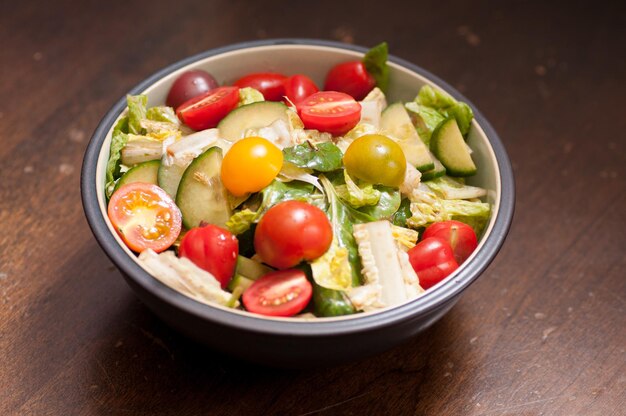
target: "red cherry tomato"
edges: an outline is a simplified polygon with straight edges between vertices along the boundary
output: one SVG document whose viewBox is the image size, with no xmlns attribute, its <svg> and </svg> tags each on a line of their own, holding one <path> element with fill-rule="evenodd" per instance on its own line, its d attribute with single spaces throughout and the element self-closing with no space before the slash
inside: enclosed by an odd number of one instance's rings
<svg viewBox="0 0 626 416">
<path fill-rule="evenodd" d="M 453 220 L 449 220 L 432 224 L 423 232 L 422 239 L 433 237 L 438 237 L 447 241 L 453 249 L 455 258 L 458 264 L 462 264 L 471 254 L 477 248 L 477 237 L 472 227 L 464 223 Z"/>
<path fill-rule="evenodd" d="M 315 93 L 298 103 L 297 107 L 301 118 L 306 128 L 311 129 L 315 129 L 335 135 L 343 135 L 357 125 L 361 116 L 361 105 L 357 102 L 351 96 L 344 93 L 331 91 L 324 91 Z"/>
<path fill-rule="evenodd" d="M 333 67 L 327 75 L 324 89 L 328 91 L 339 91 L 350 95 L 356 100 L 361 100 L 375 87 L 376 83 L 375 79 L 367 71 L 364 64 L 359 61 L 352 61 L 339 64 Z"/>
<path fill-rule="evenodd" d="M 268 210 L 257 225 L 254 238 L 254 245 L 256 252 L 264 262 L 276 268 L 283 269 L 292 267 L 304 260 L 314 260 L 326 252 L 330 246 L 333 234 L 330 222 L 322 210 L 305 202 L 291 200 L 279 203 Z"/>
<path fill-rule="evenodd" d="M 243 303 L 246 309 L 251 312 L 269 316 L 292 316 L 303 310 L 310 301 L 312 294 L 312 285 L 307 279 L 303 271 L 295 269 L 288 269 L 269 273 L 260 278 L 244 291 L 242 298 Z"/>
<path fill-rule="evenodd" d="M 454 253 L 447 241 L 437 237 L 431 237 L 418 242 L 408 253 L 410 262 L 418 276 L 420 285 L 425 289 L 430 288 L 442 280 L 459 267 L 454 257 Z"/>
<path fill-rule="evenodd" d="M 239 101 L 239 87 L 220 87 L 209 91 L 199 96 L 193 98 L 183 103 L 177 108 L 176 113 L 181 120 L 190 127 L 195 130 L 202 130 L 215 127 L 228 113 L 236 107 Z"/>
<path fill-rule="evenodd" d="M 304 75 L 295 75 L 286 79 L 284 84 L 285 86 L 285 94 L 292 103 L 296 104 L 313 94 L 319 91 L 318 87 L 315 84 L 310 78 Z"/>
<path fill-rule="evenodd" d="M 113 193 L 108 205 L 108 216 L 114 228 L 128 247 L 135 252 L 140 252 L 146 249 L 151 249 L 157 252 L 163 251 L 172 245 L 180 233 L 182 218 L 180 211 L 173 201 L 166 192 L 154 184 L 136 182 L 122 186 Z"/>
<path fill-rule="evenodd" d="M 179 249 L 179 256 L 187 258 L 196 265 L 212 274 L 220 283 L 224 289 L 234 274 L 237 262 L 238 252 L 238 241 L 236 237 L 228 231 L 212 224 L 209 224 L 204 226 L 193 228 L 186 233 L 181 242 Z"/>
<path fill-rule="evenodd" d="M 285 93 L 284 81 L 288 78 L 286 76 L 278 73 L 271 73 L 255 73 L 247 75 L 234 82 L 234 85 L 240 88 L 251 87 L 261 92 L 266 100 L 271 101 L 281 101 Z"/>
<path fill-rule="evenodd" d="M 175 80 L 171 87 L 166 100 L 166 104 L 171 107 L 176 108 L 190 99 L 218 87 L 218 83 L 213 76 L 206 72 L 201 70 L 192 70 L 183 73 Z"/>
</svg>

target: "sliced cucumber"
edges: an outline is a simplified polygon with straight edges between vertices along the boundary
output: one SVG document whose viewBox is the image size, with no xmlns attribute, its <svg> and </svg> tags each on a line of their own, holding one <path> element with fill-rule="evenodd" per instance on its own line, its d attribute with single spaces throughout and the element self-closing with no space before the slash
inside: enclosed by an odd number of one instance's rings
<svg viewBox="0 0 626 416">
<path fill-rule="evenodd" d="M 169 164 L 161 163 L 158 172 L 157 176 L 158 184 L 170 196 L 175 199 L 178 187 L 182 177 L 186 169 L 186 166 L 182 166 L 175 163 Z"/>
<path fill-rule="evenodd" d="M 433 153 L 441 162 L 445 167 L 449 176 L 470 176 L 476 174 L 476 166 L 473 161 L 470 153 L 457 124 L 455 118 L 451 118 L 439 124 L 433 132 L 430 143 L 430 146 Z"/>
<path fill-rule="evenodd" d="M 230 281 L 227 287 L 227 289 L 233 293 L 235 292 L 237 288 L 240 288 L 241 292 L 245 291 L 249 287 L 254 283 L 254 280 L 245 277 L 237 273 Z"/>
<path fill-rule="evenodd" d="M 220 145 L 219 137 L 219 133 L 217 129 L 208 129 L 191 134 L 184 137 L 180 140 L 168 146 L 161 163 L 158 174 L 158 178 L 159 186 L 163 189 L 174 199 L 183 174 L 187 167 L 195 157 L 199 155 L 211 146 Z"/>
<path fill-rule="evenodd" d="M 131 183 L 140 182 L 155 184 L 158 184 L 157 179 L 157 174 L 160 164 L 160 160 L 152 160 L 146 162 L 140 163 L 136 165 L 123 174 L 123 175 L 117 182 L 115 186 L 114 191 L 123 185 Z"/>
<path fill-rule="evenodd" d="M 446 169 L 440 161 L 433 155 L 432 156 L 434 163 L 434 168 L 430 170 L 423 172 L 421 179 L 422 181 L 426 181 L 438 178 L 446 174 Z"/>
<path fill-rule="evenodd" d="M 236 273 L 241 275 L 247 278 L 252 280 L 256 280 L 260 277 L 275 270 L 261 263 L 241 255 L 238 258 Z"/>
<path fill-rule="evenodd" d="M 427 147 L 420 138 L 415 128 L 407 111 L 402 103 L 394 103 L 389 106 L 382 112 L 381 119 L 381 128 L 393 136 L 404 151 L 407 162 L 413 165 L 419 170 L 423 172 L 430 170 L 434 168 L 434 162 Z"/>
<path fill-rule="evenodd" d="M 242 138 L 246 130 L 253 128 L 259 128 L 268 126 L 278 119 L 283 119 L 286 123 L 290 123 L 287 113 L 287 108 L 283 103 L 277 102 L 263 101 L 244 105 L 231 111 L 217 126 L 223 138 L 232 142 L 236 141 Z"/>
<path fill-rule="evenodd" d="M 198 226 L 202 222 L 210 223 L 223 227 L 232 214 L 230 208 L 226 191 L 221 181 L 220 175 L 222 158 L 222 152 L 220 148 L 215 146 L 210 148 L 192 161 L 185 171 L 181 179 L 176 196 L 176 203 L 182 214 L 184 226 L 188 229 Z"/>
</svg>

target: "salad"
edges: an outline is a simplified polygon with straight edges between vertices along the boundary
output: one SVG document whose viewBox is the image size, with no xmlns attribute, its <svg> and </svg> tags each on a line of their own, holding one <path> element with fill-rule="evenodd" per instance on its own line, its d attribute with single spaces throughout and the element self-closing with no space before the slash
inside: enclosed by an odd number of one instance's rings
<svg viewBox="0 0 626 416">
<path fill-rule="evenodd" d="M 110 222 L 128 248 L 138 254 L 138 261 L 159 281 L 200 302 L 237 308 L 265 316 L 326 317 L 378 310 L 416 298 L 457 269 L 471 254 L 490 217 L 490 205 L 482 200 L 487 190 L 466 184 L 464 179 L 478 171 L 466 140 L 473 116 L 471 107 L 428 85 L 422 87 L 413 101 L 389 103 L 385 93 L 388 85 L 387 46 L 384 42 L 370 50 L 360 61 L 343 62 L 329 69 L 322 91 L 304 74 L 252 73 L 221 87 L 209 73 L 199 70 L 185 72 L 174 81 L 165 104 L 148 108 L 146 95 L 127 96 L 127 108 L 113 128 L 105 187 Z"/>
</svg>

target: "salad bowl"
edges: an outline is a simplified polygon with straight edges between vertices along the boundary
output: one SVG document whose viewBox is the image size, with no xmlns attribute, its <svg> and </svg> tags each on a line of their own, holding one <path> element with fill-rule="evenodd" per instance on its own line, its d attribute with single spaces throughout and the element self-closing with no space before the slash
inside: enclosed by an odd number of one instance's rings
<svg viewBox="0 0 626 416">
<path fill-rule="evenodd" d="M 512 170 L 505 150 L 495 131 L 477 109 L 457 91 L 439 78 L 417 66 L 391 55 L 388 61 L 390 72 L 388 95 L 390 102 L 412 100 L 421 86 L 428 85 L 441 89 L 457 99 L 469 104 L 475 114 L 467 140 L 479 171 L 467 183 L 487 189 L 486 201 L 492 205 L 491 217 L 479 241 L 477 248 L 466 262 L 443 281 L 413 300 L 378 311 L 331 318 L 303 319 L 266 317 L 220 306 L 200 303 L 172 289 L 150 275 L 117 235 L 107 216 L 105 189 L 105 174 L 113 128 L 126 106 L 125 97 L 121 98 L 104 117 L 94 132 L 85 154 L 81 176 L 81 188 L 84 211 L 95 238 L 107 255 L 118 268 L 138 298 L 166 323 L 193 339 L 231 355 L 268 365 L 292 367 L 308 367 L 360 358 L 386 350 L 418 334 L 442 317 L 459 299 L 464 290 L 482 274 L 502 246 L 512 220 L 515 194 Z M 356 46 L 327 41 L 300 39 L 278 39 L 242 43 L 211 50 L 185 59 L 159 71 L 137 85 L 128 94 L 147 94 L 149 106 L 164 103 L 170 87 L 182 72 L 192 69 L 201 69 L 209 72 L 222 84 L 228 84 L 248 73 L 263 72 L 305 73 L 321 86 L 329 68 L 338 63 L 361 58 L 367 49 Z"/>
</svg>

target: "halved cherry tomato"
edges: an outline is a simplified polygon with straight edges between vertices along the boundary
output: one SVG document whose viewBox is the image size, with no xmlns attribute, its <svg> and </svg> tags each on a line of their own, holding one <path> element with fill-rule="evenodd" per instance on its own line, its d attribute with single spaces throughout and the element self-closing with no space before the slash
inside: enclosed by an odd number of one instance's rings
<svg viewBox="0 0 626 416">
<path fill-rule="evenodd" d="M 244 292 L 242 296 L 242 300 L 245 307 L 248 311 L 268 316 L 292 316 L 303 310 L 310 301 L 312 294 L 312 285 L 307 279 L 303 271 L 295 269 L 289 269 L 268 273 L 257 280 L 248 288 Z"/>
<path fill-rule="evenodd" d="M 266 72 L 268 73 L 255 73 L 247 75 L 234 82 L 234 85 L 240 88 L 251 87 L 261 92 L 267 101 L 281 101 L 285 93 L 285 89 L 284 82 L 287 78 L 284 74 L 274 73 Z"/>
<path fill-rule="evenodd" d="M 313 205 L 299 201 L 292 200 L 279 203 L 268 210 L 260 220 L 255 230 L 254 243 L 256 252 L 265 263 L 280 269 L 290 268 L 305 260 L 311 261 L 323 255 L 328 249 L 332 241 L 333 234 L 330 222 L 323 211 Z"/>
<path fill-rule="evenodd" d="M 449 220 L 435 223 L 426 228 L 421 238 L 438 237 L 448 241 L 454 252 L 455 258 L 458 264 L 462 264 L 471 254 L 477 248 L 477 237 L 472 227 L 462 222 L 453 220 Z"/>
<path fill-rule="evenodd" d="M 140 252 L 146 249 L 151 249 L 157 252 L 163 251 L 173 244 L 181 231 L 182 216 L 178 208 L 166 192 L 154 184 L 136 182 L 122 186 L 113 193 L 108 205 L 108 216 L 113 226 L 122 239 L 130 249 L 136 252 Z"/>
<path fill-rule="evenodd" d="M 189 259 L 200 268 L 209 272 L 220 282 L 222 288 L 226 288 L 228 283 L 234 274 L 239 253 L 238 248 L 238 240 L 232 233 L 213 224 L 193 228 L 186 233 L 181 242 L 178 253 L 180 257 L 184 257 Z"/>
<path fill-rule="evenodd" d="M 242 196 L 250 192 L 257 192 L 271 183 L 281 170 L 283 161 L 283 154 L 280 149 L 271 142 L 261 137 L 247 137 L 236 142 L 225 155 L 221 167 L 221 177 L 223 185 L 235 196 Z"/>
<path fill-rule="evenodd" d="M 315 129 L 335 135 L 343 135 L 357 125 L 361 116 L 361 105 L 357 102 L 349 95 L 344 93 L 332 91 L 324 91 L 315 93 L 300 102 L 297 106 L 299 114 L 306 128 L 311 129 Z"/>
<path fill-rule="evenodd" d="M 239 87 L 226 86 L 228 87 L 220 87 L 209 91 L 199 96 L 193 98 L 180 105 L 176 110 L 178 117 L 186 124 L 194 130 L 201 130 L 215 127 L 228 113 L 236 107 L 239 101 Z"/>
<path fill-rule="evenodd" d="M 353 61 L 349 62 L 341 63 L 332 68 L 327 75 L 324 89 L 330 91 L 337 91 L 347 93 L 357 100 L 361 100 L 375 87 L 376 82 L 372 75 L 368 73 L 364 64 L 360 61 Z"/>
<path fill-rule="evenodd" d="M 425 289 L 430 288 L 442 280 L 459 267 L 454 257 L 454 253 L 447 241 L 437 237 L 430 237 L 418 242 L 408 253 L 410 262 L 418 276 L 420 285 Z"/>
<path fill-rule="evenodd" d="M 315 84 L 310 78 L 304 75 L 294 75 L 284 80 L 285 90 L 285 94 L 292 103 L 296 104 L 313 94 L 319 91 L 318 87 Z"/>
<path fill-rule="evenodd" d="M 219 86 L 215 78 L 207 72 L 202 70 L 191 70 L 183 73 L 175 80 L 171 87 L 166 100 L 166 104 L 171 107 L 176 108 L 188 100 L 215 88 Z"/>
</svg>

